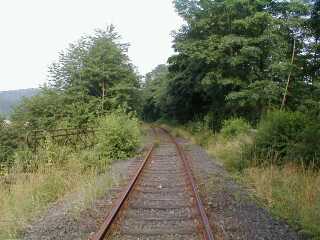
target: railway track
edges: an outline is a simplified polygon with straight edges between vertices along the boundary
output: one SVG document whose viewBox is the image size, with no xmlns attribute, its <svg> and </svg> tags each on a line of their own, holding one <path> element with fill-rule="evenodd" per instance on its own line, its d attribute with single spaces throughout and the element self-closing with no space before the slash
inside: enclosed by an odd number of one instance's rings
<svg viewBox="0 0 320 240">
<path fill-rule="evenodd" d="M 211 229 L 197 190 L 188 161 L 184 154 L 183 150 L 171 135 L 163 129 L 155 127 L 154 131 L 158 140 L 157 144 L 152 146 L 147 155 L 138 168 L 127 188 L 119 198 L 99 230 L 91 239 L 94 240 L 113 239 L 124 240 L 180 240 L 185 239 L 190 240 L 203 239 L 214 240 Z"/>
</svg>

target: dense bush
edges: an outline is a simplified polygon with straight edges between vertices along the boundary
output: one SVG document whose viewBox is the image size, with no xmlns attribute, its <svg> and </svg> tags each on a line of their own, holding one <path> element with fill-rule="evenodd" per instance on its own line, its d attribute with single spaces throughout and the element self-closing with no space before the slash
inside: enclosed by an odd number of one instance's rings
<svg viewBox="0 0 320 240">
<path fill-rule="evenodd" d="M 139 127 L 139 121 L 134 117 L 128 115 L 122 111 L 115 111 L 98 120 L 100 128 L 97 133 L 98 143 L 96 147 L 99 152 L 105 157 L 110 160 L 123 159 L 128 157 L 132 155 L 136 150 L 139 145 L 141 135 Z"/>
<path fill-rule="evenodd" d="M 263 119 L 259 125 L 253 149 L 250 149 L 257 159 L 271 160 L 275 163 L 282 164 L 287 161 L 293 161 L 302 162 L 307 165 L 312 164 L 320 165 L 319 159 L 320 153 L 320 123 L 304 114 L 300 112 L 295 112 L 275 111 L 267 114 L 267 116 Z"/>
<path fill-rule="evenodd" d="M 19 144 L 21 144 L 22 139 L 18 133 L 18 131 L 14 126 L 10 126 L 6 124 L 0 119 L 0 165 L 3 164 L 8 165 L 6 164 L 11 164 L 13 160 L 13 155 Z"/>
<path fill-rule="evenodd" d="M 24 229 L 26 224 L 44 211 L 49 205 L 71 193 L 80 192 L 79 201 L 77 201 L 72 209 L 73 214 L 79 211 L 84 207 L 92 203 L 105 194 L 106 189 L 111 185 L 119 173 L 109 174 L 106 168 L 110 162 L 101 158 L 100 153 L 93 148 L 85 149 L 81 150 L 70 145 L 62 146 L 47 140 L 38 149 L 34 152 L 26 148 L 19 148 L 14 153 L 12 157 L 14 163 L 10 168 L 2 167 L 0 163 L 0 210 L 1 214 L 0 229 L 0 239 L 17 239 L 21 229 Z M 16 220 L 19 215 L 19 221 Z"/>
<path fill-rule="evenodd" d="M 188 122 L 186 125 L 187 129 L 193 134 L 196 134 L 201 132 L 208 131 L 208 129 L 204 121 L 202 121 L 198 120 L 200 121 L 196 121 Z"/>
<path fill-rule="evenodd" d="M 232 118 L 227 120 L 226 119 L 223 123 L 223 126 L 221 130 L 222 135 L 225 137 L 232 137 L 249 132 L 251 128 L 250 124 L 244 119 L 242 118 Z"/>
</svg>

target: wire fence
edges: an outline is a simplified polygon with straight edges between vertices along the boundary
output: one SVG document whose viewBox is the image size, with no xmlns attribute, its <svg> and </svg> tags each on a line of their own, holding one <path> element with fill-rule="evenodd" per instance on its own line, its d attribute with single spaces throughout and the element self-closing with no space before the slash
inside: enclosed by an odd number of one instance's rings
<svg viewBox="0 0 320 240">
<path fill-rule="evenodd" d="M 42 130 L 34 130 L 27 133 L 26 140 L 26 145 L 34 151 L 44 146 L 46 142 L 50 141 L 56 144 L 65 145 L 82 148 L 86 148 L 93 147 L 96 143 L 95 134 L 97 130 L 92 128 L 84 128 L 80 129 L 64 129 Z"/>
</svg>

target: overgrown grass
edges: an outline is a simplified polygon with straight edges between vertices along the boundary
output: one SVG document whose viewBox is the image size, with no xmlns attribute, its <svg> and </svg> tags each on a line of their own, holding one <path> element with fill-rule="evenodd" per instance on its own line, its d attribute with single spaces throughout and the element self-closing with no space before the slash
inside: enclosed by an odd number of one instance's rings
<svg viewBox="0 0 320 240">
<path fill-rule="evenodd" d="M 288 164 L 281 168 L 276 166 L 260 167 L 251 167 L 246 169 L 243 173 L 243 179 L 254 188 L 257 196 L 261 199 L 263 199 L 266 205 L 274 215 L 278 216 L 288 221 L 288 223 L 297 228 L 302 230 L 305 233 L 314 237 L 314 239 L 320 239 L 320 173 L 312 170 L 313 169 L 305 169 L 299 166 L 292 164 Z"/>
<path fill-rule="evenodd" d="M 175 126 L 163 125 L 163 127 L 170 128 L 171 132 L 176 136 L 185 138 L 191 140 L 193 143 L 198 144 L 203 147 L 207 150 L 208 154 L 218 159 L 220 163 L 224 165 L 227 169 L 233 172 L 237 171 L 247 165 L 247 163 L 243 161 L 238 161 L 241 159 L 243 147 L 247 144 L 251 144 L 252 140 L 249 134 L 242 134 L 235 136 L 232 138 L 226 137 L 222 134 L 217 134 L 208 129 L 205 128 L 194 133 L 186 126 Z"/>
<path fill-rule="evenodd" d="M 204 147 L 210 155 L 215 157 L 228 170 L 242 182 L 250 186 L 254 194 L 261 200 L 274 216 L 284 219 L 292 226 L 310 235 L 315 239 L 320 239 L 320 174 L 318 170 L 309 168 L 290 162 L 282 166 L 272 165 L 257 165 L 254 161 L 250 161 L 245 158 L 246 147 L 250 146 L 253 142 L 253 137 L 251 132 L 238 134 L 231 138 L 226 137 L 222 134 L 216 134 L 205 128 L 199 131 L 194 132 L 185 126 L 173 126 L 169 127 L 174 134 L 188 139 L 195 143 Z"/>
<path fill-rule="evenodd" d="M 0 239 L 17 239 L 20 233 L 35 217 L 40 215 L 47 209 L 49 205 L 63 198 L 66 194 L 81 193 L 81 201 L 74 206 L 74 214 L 89 205 L 108 190 L 107 189 L 114 181 L 113 175 L 108 171 L 112 162 L 118 159 L 124 159 L 129 156 L 133 155 L 140 143 L 140 132 L 138 123 L 135 119 L 122 115 L 117 116 L 111 115 L 101 120 L 102 133 L 98 135 L 99 144 L 90 149 L 83 150 L 74 148 L 70 146 L 62 146 L 47 140 L 37 152 L 33 153 L 27 149 L 21 149 L 16 151 L 14 157 L 14 165 L 7 169 L 5 173 L 2 168 L 2 175 L 0 175 Z M 109 142 L 111 136 L 114 141 L 119 142 L 126 145 L 113 144 Z M 124 136 L 125 130 L 131 134 L 126 134 L 127 142 L 121 142 Z"/>
<path fill-rule="evenodd" d="M 98 162 L 98 155 L 92 150 L 85 150 L 77 152 L 63 148 L 56 148 L 56 151 L 48 154 L 47 149 L 40 151 L 39 155 L 43 157 L 42 162 L 37 164 L 37 169 L 33 171 L 23 171 L 19 164 L 12 169 L 6 175 L 1 178 L 0 191 L 0 239 L 13 239 L 17 237 L 21 229 L 25 228 L 34 217 L 40 214 L 47 208 L 48 204 L 52 203 L 62 198 L 65 194 L 78 191 L 86 187 L 84 199 L 88 199 L 87 203 L 92 202 L 97 197 L 100 190 L 96 188 L 95 182 L 102 172 L 106 170 L 107 164 L 104 169 L 100 167 L 87 169 L 86 161 L 88 160 L 88 155 L 90 155 L 90 161 L 94 162 Z M 57 159 L 57 155 L 60 155 L 60 159 Z M 49 158 L 50 154 L 54 158 Z M 51 160 L 61 160 L 57 162 Z M 111 184 L 109 181 L 105 184 Z"/>
</svg>

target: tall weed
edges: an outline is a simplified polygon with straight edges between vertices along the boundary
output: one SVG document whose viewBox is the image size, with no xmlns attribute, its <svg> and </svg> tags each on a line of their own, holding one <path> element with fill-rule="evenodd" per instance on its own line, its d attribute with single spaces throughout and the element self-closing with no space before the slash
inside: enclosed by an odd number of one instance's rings
<svg viewBox="0 0 320 240">
<path fill-rule="evenodd" d="M 133 154 L 140 141 L 140 132 L 138 122 L 134 117 L 130 117 L 122 113 L 113 113 L 101 119 L 100 125 L 100 130 L 97 135 L 100 144 L 90 149 L 78 149 L 73 146 L 62 146 L 57 143 L 50 141 L 50 137 L 46 139 L 36 153 L 24 148 L 17 149 L 13 156 L 14 163 L 12 167 L 6 169 L 0 177 L 0 239 L 14 239 L 18 238 L 20 231 L 26 227 L 34 217 L 42 214 L 47 209 L 48 205 L 60 199 L 69 193 L 82 191 L 84 199 L 75 209 L 83 209 L 83 205 L 89 204 L 106 191 L 106 189 L 114 179 L 110 174 L 105 174 L 112 161 L 119 158 L 124 158 Z"/>
<path fill-rule="evenodd" d="M 272 165 L 265 167 L 251 167 L 245 170 L 243 175 L 246 182 L 253 187 L 256 194 L 260 199 L 263 199 L 268 208 L 277 216 L 287 220 L 292 225 L 298 228 L 301 228 L 303 232 L 313 236 L 317 239 L 320 239 L 320 230 L 319 226 L 320 220 L 320 173 L 311 169 L 306 169 L 293 164 L 287 164 L 281 168 Z"/>
<path fill-rule="evenodd" d="M 221 134 L 225 137 L 228 138 L 235 137 L 241 134 L 248 134 L 249 132 L 252 128 L 249 123 L 249 122 L 242 118 L 230 118 L 232 119 L 225 120 L 223 121 L 223 125 L 221 130 Z"/>
</svg>

